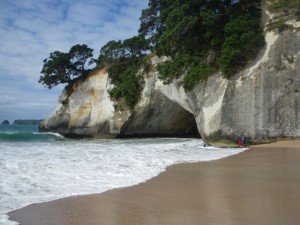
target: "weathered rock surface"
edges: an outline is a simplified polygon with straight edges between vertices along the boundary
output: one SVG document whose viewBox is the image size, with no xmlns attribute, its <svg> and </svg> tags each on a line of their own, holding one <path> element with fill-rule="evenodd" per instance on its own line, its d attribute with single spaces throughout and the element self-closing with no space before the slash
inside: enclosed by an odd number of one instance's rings
<svg viewBox="0 0 300 225">
<path fill-rule="evenodd" d="M 158 72 L 151 72 L 145 80 L 145 85 L 141 95 L 141 99 L 133 111 L 133 113 L 123 126 L 118 137 L 136 137 L 140 136 L 157 137 L 163 137 L 161 136 L 170 137 L 198 137 L 199 134 L 195 120 L 191 110 L 186 110 L 184 107 L 173 100 L 177 99 L 181 100 L 179 96 L 168 95 L 161 90 L 166 90 L 158 87 Z M 153 64 L 158 64 L 154 61 L 160 59 L 154 57 Z"/>
<path fill-rule="evenodd" d="M 187 93 L 183 90 L 180 79 L 168 85 L 164 85 L 158 78 L 158 74 L 155 70 L 145 75 L 145 83 L 140 100 L 134 110 L 118 112 L 114 109 L 114 104 L 109 97 L 108 91 L 111 87 L 109 83 L 108 76 L 104 71 L 97 71 L 83 82 L 75 83 L 71 94 L 64 92 L 54 113 L 39 126 L 42 131 L 52 131 L 61 133 L 67 136 L 95 136 L 99 137 L 114 136 L 124 137 L 147 136 L 192 136 L 199 135 L 208 142 L 217 145 L 222 145 L 226 142 L 234 143 L 239 136 L 246 134 L 254 140 L 265 142 L 271 139 L 289 137 L 300 137 L 300 31 L 291 29 L 280 33 L 266 32 L 266 46 L 257 57 L 242 71 L 234 76 L 229 80 L 225 79 L 218 73 L 211 77 L 207 81 L 198 83 L 193 90 Z M 154 65 L 168 59 L 155 57 L 151 59 Z"/>
<path fill-rule="evenodd" d="M 92 74 L 83 82 L 77 82 L 73 84 L 71 93 L 68 93 L 65 89 L 59 99 L 59 103 L 51 116 L 40 124 L 40 131 L 46 131 L 57 132 L 69 137 L 107 137 L 111 136 L 113 137 L 119 134 L 121 126 L 127 121 L 130 115 L 130 111 L 116 112 L 114 108 L 114 102 L 111 101 L 108 92 L 110 86 L 107 73 L 103 70 L 98 70 Z"/>
<path fill-rule="evenodd" d="M 193 115 L 158 91 L 153 90 L 157 80 L 155 74 L 146 79 L 146 84 L 142 94 L 143 96 L 134 110 L 116 111 L 114 106 L 114 102 L 110 100 L 108 91 L 111 87 L 108 78 L 108 74 L 103 70 L 97 71 L 83 82 L 78 82 L 74 84 L 72 93 L 68 95 L 67 91 L 64 91 L 60 97 L 59 102 L 60 102 L 51 116 L 40 124 L 40 131 L 46 131 L 57 132 L 69 137 L 146 137 L 195 136 L 199 136 L 196 123 Z"/>
<path fill-rule="evenodd" d="M 219 110 L 219 126 L 216 126 L 213 132 L 208 132 L 203 125 L 202 129 L 206 135 L 207 139 L 231 139 L 240 134 L 245 133 L 256 139 L 263 139 L 289 137 L 300 137 L 300 92 L 300 32 L 288 30 L 280 35 L 273 34 L 269 41 L 273 42 L 267 55 L 265 53 L 258 63 L 237 75 L 236 78 L 228 81 L 227 86 L 222 98 L 222 106 Z M 202 120 L 207 121 L 205 117 L 207 106 L 202 109 Z"/>
</svg>

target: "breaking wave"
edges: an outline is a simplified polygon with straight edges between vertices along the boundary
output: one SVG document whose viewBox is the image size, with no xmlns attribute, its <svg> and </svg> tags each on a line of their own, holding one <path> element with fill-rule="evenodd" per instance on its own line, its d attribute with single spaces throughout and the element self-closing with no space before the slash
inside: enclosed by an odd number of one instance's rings
<svg viewBox="0 0 300 225">
<path fill-rule="evenodd" d="M 21 132 L 15 131 L 17 132 L 6 132 L 0 133 L 0 141 L 10 142 L 23 141 L 51 141 L 64 140 L 65 138 L 61 135 L 57 133 L 48 133 L 30 132 Z"/>
</svg>

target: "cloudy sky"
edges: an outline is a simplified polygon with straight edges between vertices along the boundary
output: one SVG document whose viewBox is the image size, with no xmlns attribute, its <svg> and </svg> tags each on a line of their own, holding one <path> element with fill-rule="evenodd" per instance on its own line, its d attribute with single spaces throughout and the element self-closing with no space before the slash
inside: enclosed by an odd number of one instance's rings
<svg viewBox="0 0 300 225">
<path fill-rule="evenodd" d="M 57 100 L 62 90 L 62 86 L 49 90 L 42 86 L 38 81 L 43 64 L 43 59 L 48 58 L 50 53 L 56 51 L 66 52 L 73 46 L 77 44 L 87 44 L 90 48 L 94 49 L 94 57 L 98 57 L 100 48 L 110 40 L 122 40 L 136 35 L 139 27 L 139 19 L 142 9 L 147 7 L 148 0 L 30 0 L 0 0 L 0 124 L 5 118 L 12 122 L 16 119 L 42 119 L 47 117 L 53 110 L 57 104 Z"/>
</svg>

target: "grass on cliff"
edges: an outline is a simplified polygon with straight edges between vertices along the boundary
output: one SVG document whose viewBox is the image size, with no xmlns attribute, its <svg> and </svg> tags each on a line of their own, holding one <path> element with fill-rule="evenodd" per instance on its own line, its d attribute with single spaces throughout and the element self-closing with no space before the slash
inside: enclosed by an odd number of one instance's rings
<svg viewBox="0 0 300 225">
<path fill-rule="evenodd" d="M 283 13 L 287 14 L 292 12 L 295 13 L 299 13 L 300 7 L 300 1 L 298 0 L 272 0 L 268 1 L 268 9 L 273 13 Z"/>
</svg>

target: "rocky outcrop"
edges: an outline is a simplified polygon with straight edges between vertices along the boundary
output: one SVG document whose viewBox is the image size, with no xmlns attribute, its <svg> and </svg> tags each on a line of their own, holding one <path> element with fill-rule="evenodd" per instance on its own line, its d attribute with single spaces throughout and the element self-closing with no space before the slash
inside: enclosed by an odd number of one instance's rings
<svg viewBox="0 0 300 225">
<path fill-rule="evenodd" d="M 207 98 L 201 106 L 200 112 L 196 117 L 198 122 L 201 135 L 211 143 L 221 143 L 225 140 L 235 140 L 239 135 L 246 134 L 254 140 L 262 142 L 274 139 L 290 137 L 291 138 L 300 137 L 300 73 L 300 32 L 296 29 L 290 29 L 280 34 L 273 32 L 266 33 L 266 46 L 255 62 L 246 69 L 242 71 L 229 80 L 212 82 L 213 77 L 207 82 L 205 94 L 214 93 Z"/>
<path fill-rule="evenodd" d="M 136 106 L 131 115 L 120 131 L 119 137 L 136 137 L 140 136 L 155 137 L 195 137 L 199 137 L 199 134 L 192 110 L 187 110 L 184 104 L 178 104 L 181 102 L 176 102 L 176 99 L 181 101 L 181 94 L 176 96 L 168 95 L 166 90 L 172 86 L 159 85 L 158 72 L 154 71 L 146 75 L 144 88 L 141 95 L 141 99 Z M 156 57 L 152 59 L 152 65 L 156 66 L 160 62 L 166 60 L 166 58 L 160 59 Z M 178 93 L 178 88 L 182 89 L 178 87 L 174 89 L 174 93 Z M 183 94 L 185 97 L 185 93 L 183 90 Z"/>
<path fill-rule="evenodd" d="M 273 45 L 271 45 L 267 55 L 266 54 L 253 66 L 237 75 L 234 79 L 227 81 L 227 86 L 222 98 L 222 107 L 218 110 L 220 115 L 219 117 L 220 123 L 213 132 L 208 132 L 204 125 L 202 129 L 206 134 L 207 139 L 218 139 L 221 137 L 225 139 L 231 138 L 239 134 L 245 133 L 256 139 L 264 139 L 284 137 L 300 137 L 300 122 L 299 118 L 300 114 L 300 73 L 300 33 L 289 30 L 280 35 L 274 33 L 272 39 Z M 205 106 L 202 111 L 203 114 L 202 119 L 206 121 L 205 114 Z"/>
<path fill-rule="evenodd" d="M 108 92 L 110 86 L 107 73 L 103 70 L 97 70 L 87 78 L 84 82 L 80 81 L 74 83 L 71 90 L 64 90 L 59 99 L 59 103 L 51 116 L 40 124 L 40 131 L 50 131 L 60 133 L 68 137 L 113 137 L 119 134 L 121 127 L 128 119 L 130 115 L 130 111 L 117 112 L 114 108 L 114 102 L 111 101 Z"/>
<path fill-rule="evenodd" d="M 8 120 L 4 120 L 1 124 L 2 125 L 9 125 L 9 121 Z"/>
<path fill-rule="evenodd" d="M 73 85 L 73 90 L 67 94 L 65 90 L 60 98 L 58 106 L 52 115 L 40 124 L 41 131 L 51 131 L 58 132 L 66 136 L 121 137 L 152 136 L 192 136 L 199 135 L 208 142 L 217 145 L 233 144 L 240 135 L 245 134 L 253 140 L 262 142 L 285 137 L 300 137 L 300 31 L 296 29 L 289 29 L 279 34 L 272 31 L 266 33 L 266 46 L 257 57 L 245 69 L 228 80 L 223 78 L 219 72 L 210 77 L 207 81 L 198 83 L 193 90 L 187 93 L 183 89 L 181 79 L 176 80 L 165 86 L 158 78 L 158 73 L 155 69 L 151 72 L 144 74 L 145 82 L 140 100 L 133 110 L 117 111 L 107 92 L 111 88 L 107 73 L 102 70 L 96 71 L 83 82 L 78 82 Z M 160 62 L 169 59 L 153 57 L 152 62 L 154 68 Z"/>
<path fill-rule="evenodd" d="M 79 137 L 98 137 L 102 138 L 113 137 L 162 137 L 199 136 L 193 114 L 190 113 L 158 91 L 153 89 L 157 80 L 155 75 L 145 80 L 146 85 L 142 93 L 142 97 L 135 109 L 129 110 L 117 111 L 109 96 L 108 90 L 112 87 L 109 83 L 108 74 L 103 70 L 98 70 L 93 73 L 83 82 L 78 82 L 74 84 L 71 91 L 64 91 L 60 97 L 58 105 L 50 117 L 40 124 L 40 131 L 46 131 L 57 132 L 66 136 L 74 138 Z"/>
</svg>

